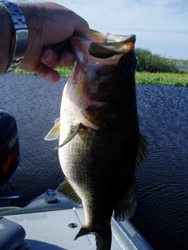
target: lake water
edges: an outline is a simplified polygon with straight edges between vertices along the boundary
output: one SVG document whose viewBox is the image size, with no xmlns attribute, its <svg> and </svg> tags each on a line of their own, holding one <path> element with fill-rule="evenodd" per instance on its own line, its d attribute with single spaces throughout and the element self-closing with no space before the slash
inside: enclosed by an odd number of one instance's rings
<svg viewBox="0 0 188 250">
<path fill-rule="evenodd" d="M 141 131 L 146 137 L 149 144 L 148 149 L 149 153 L 144 163 L 138 168 L 137 175 L 138 187 L 139 191 L 138 198 L 138 203 L 135 215 L 131 219 L 136 227 L 156 250 L 181 249 L 187 249 L 188 243 L 188 239 L 187 235 L 188 229 L 188 88 L 156 85 L 137 85 L 137 97 L 140 126 Z M 11 179 L 11 184 L 15 187 L 16 191 L 21 191 L 24 197 L 23 202 L 26 202 L 50 188 L 56 188 L 62 180 L 63 176 L 58 162 L 57 151 L 53 151 L 58 142 L 46 142 L 42 139 L 53 125 L 53 121 L 59 116 L 59 110 L 62 92 L 66 79 L 62 78 L 61 82 L 55 84 L 47 83 L 35 76 L 27 76 L 23 75 L 7 74 L 0 77 L 0 108 L 5 108 L 13 114 L 17 121 L 20 144 L 21 161 L 17 170 Z"/>
<path fill-rule="evenodd" d="M 177 66 L 175 67 L 181 70 L 188 70 L 188 66 Z"/>
<path fill-rule="evenodd" d="M 154 247 L 154 249 L 187 249 L 188 245 L 188 240 L 187 236 L 188 228 L 188 88 L 157 85 L 137 85 L 137 94 L 139 117 L 141 130 L 147 138 L 149 145 L 148 149 L 149 154 L 143 165 L 138 168 L 137 177 L 139 190 L 138 203 L 137 209 L 132 221 Z"/>
</svg>

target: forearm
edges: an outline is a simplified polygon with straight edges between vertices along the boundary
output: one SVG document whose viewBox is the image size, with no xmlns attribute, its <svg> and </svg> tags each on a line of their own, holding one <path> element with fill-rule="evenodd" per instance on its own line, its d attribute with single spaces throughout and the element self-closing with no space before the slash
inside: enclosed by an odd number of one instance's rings
<svg viewBox="0 0 188 250">
<path fill-rule="evenodd" d="M 17 5 L 21 10 L 23 12 L 28 29 L 28 34 L 27 49 L 25 53 L 24 58 L 27 57 L 28 52 L 29 50 L 29 57 L 33 57 L 33 55 L 37 53 L 39 57 L 42 49 L 42 45 L 40 39 L 41 39 L 42 25 L 41 8 L 40 6 L 40 11 L 38 7 L 41 4 L 27 4 L 17 3 Z M 3 4 L 0 4 L 0 30 L 1 34 L 0 39 L 0 59 L 1 57 L 0 66 L 0 73 L 4 73 L 6 70 L 11 58 L 11 45 L 13 38 L 16 35 L 12 31 L 13 26 L 12 25 L 12 21 L 10 15 Z M 29 64 L 30 64 L 30 58 L 27 58 L 28 65 Z M 26 70 L 27 70 L 27 63 L 25 66 Z M 30 69 L 30 65 L 28 67 Z"/>
<path fill-rule="evenodd" d="M 0 43 L 0 73 L 6 72 L 5 71 L 9 63 L 11 44 L 11 21 L 9 15 L 6 10 L 4 6 L 1 3 L 0 5 Z"/>
</svg>

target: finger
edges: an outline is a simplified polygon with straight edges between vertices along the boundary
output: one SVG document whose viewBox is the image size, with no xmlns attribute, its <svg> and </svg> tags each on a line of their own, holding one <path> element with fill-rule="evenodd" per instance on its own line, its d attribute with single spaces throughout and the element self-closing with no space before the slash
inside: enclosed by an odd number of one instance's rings
<svg viewBox="0 0 188 250">
<path fill-rule="evenodd" d="M 73 63 L 75 59 L 71 49 L 69 40 L 65 40 L 67 41 L 62 42 L 51 47 L 51 49 L 53 49 L 56 53 L 56 55 L 59 55 L 59 62 L 58 60 L 59 65 L 65 66 L 69 66 L 69 65 L 73 64 Z"/>
<path fill-rule="evenodd" d="M 35 70 L 34 72 L 39 76 L 48 82 L 56 82 L 60 80 L 60 74 L 56 71 L 49 67 L 44 64 L 40 64 Z"/>
<path fill-rule="evenodd" d="M 58 66 L 59 65 L 59 61 L 57 53 L 52 49 L 50 48 L 45 48 L 42 53 L 41 58 L 41 62 L 51 68 L 54 68 Z"/>
<path fill-rule="evenodd" d="M 73 54 L 69 51 L 65 51 L 60 57 L 59 62 L 62 66 L 69 66 L 73 64 L 75 60 L 75 58 Z"/>
</svg>

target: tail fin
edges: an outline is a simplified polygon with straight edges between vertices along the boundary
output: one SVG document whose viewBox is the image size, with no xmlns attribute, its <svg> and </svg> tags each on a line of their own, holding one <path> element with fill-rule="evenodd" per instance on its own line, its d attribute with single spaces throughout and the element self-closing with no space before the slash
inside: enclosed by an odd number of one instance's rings
<svg viewBox="0 0 188 250">
<path fill-rule="evenodd" d="M 97 249 L 95 250 L 110 250 L 111 246 L 111 229 L 110 227 L 106 230 L 102 232 L 96 232 L 93 230 L 91 230 L 85 226 L 82 226 L 80 230 L 77 235 L 76 234 L 75 240 L 79 237 L 84 235 L 92 233 L 93 234 L 95 234 L 96 238 L 96 243 Z"/>
</svg>

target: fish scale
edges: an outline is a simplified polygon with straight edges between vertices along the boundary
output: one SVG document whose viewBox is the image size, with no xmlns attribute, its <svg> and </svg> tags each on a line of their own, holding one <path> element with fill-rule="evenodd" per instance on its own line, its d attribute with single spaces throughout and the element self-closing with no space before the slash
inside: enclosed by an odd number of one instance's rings
<svg viewBox="0 0 188 250">
<path fill-rule="evenodd" d="M 71 47 L 76 59 L 76 63 L 73 72 L 66 85 L 63 92 L 60 119 L 55 120 L 55 125 L 45 138 L 50 140 L 57 137 L 59 133 L 59 153 L 60 165 L 67 179 L 59 186 L 58 191 L 77 203 L 83 205 L 85 216 L 85 223 L 80 230 L 74 239 L 89 233 L 94 233 L 96 237 L 97 250 L 110 250 L 111 244 L 111 229 L 110 225 L 112 213 L 118 219 L 126 219 L 134 213 L 136 202 L 136 195 L 137 191 L 136 187 L 135 172 L 137 165 L 139 165 L 146 155 L 146 142 L 144 137 L 140 135 L 137 114 L 134 73 L 136 65 L 136 59 L 133 48 L 134 48 L 135 36 L 122 36 L 104 35 L 96 31 L 90 30 L 91 40 L 87 40 L 77 36 L 71 37 Z"/>
</svg>

